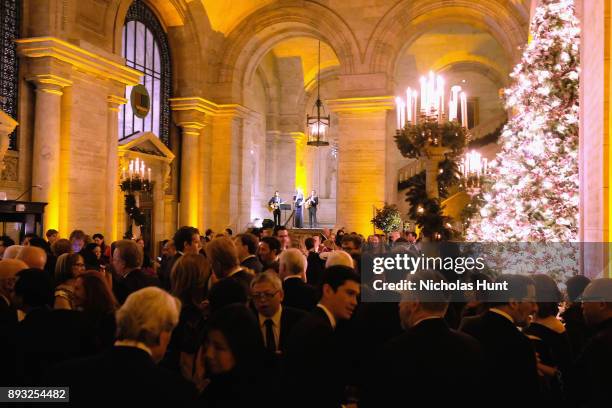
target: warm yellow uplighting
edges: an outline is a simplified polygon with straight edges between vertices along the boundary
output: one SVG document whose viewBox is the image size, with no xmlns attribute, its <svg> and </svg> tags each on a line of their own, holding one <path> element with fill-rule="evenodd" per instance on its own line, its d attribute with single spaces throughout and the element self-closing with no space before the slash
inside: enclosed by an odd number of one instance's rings
<svg viewBox="0 0 612 408">
<path fill-rule="evenodd" d="M 306 146 L 306 135 L 301 132 L 295 132 L 291 135 L 294 140 L 296 148 L 295 163 L 295 189 L 301 189 L 304 194 L 308 194 L 307 187 L 307 172 L 305 164 Z"/>
</svg>

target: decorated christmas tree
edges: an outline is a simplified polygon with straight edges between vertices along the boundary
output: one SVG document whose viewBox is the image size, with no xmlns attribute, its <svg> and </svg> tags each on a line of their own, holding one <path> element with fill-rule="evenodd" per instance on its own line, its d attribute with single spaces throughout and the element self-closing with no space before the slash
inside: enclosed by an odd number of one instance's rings
<svg viewBox="0 0 612 408">
<path fill-rule="evenodd" d="M 465 238 L 470 241 L 495 242 L 568 242 L 577 240 L 579 197 L 578 152 L 579 106 L 579 30 L 573 0 L 541 0 L 531 25 L 532 39 L 525 48 L 521 61 L 512 71 L 512 85 L 505 91 L 506 107 L 511 111 L 511 118 L 503 130 L 500 139 L 501 149 L 490 172 L 490 185 L 483 190 L 484 205 L 471 221 Z"/>
</svg>

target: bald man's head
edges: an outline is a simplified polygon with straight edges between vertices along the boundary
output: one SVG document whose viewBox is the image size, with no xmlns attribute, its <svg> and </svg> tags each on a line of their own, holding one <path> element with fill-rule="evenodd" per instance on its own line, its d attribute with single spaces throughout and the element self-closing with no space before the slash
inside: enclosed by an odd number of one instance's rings
<svg viewBox="0 0 612 408">
<path fill-rule="evenodd" d="M 11 295 L 13 291 L 15 282 L 15 275 L 20 271 L 29 267 L 25 262 L 15 259 L 4 259 L 0 261 L 0 294 L 4 295 L 7 299 L 11 299 Z"/>
<path fill-rule="evenodd" d="M 606 278 L 600 278 L 592 281 L 585 289 L 582 296 L 583 304 L 583 313 L 586 323 L 590 326 L 594 326 L 604 321 L 612 318 L 612 279 Z"/>
<path fill-rule="evenodd" d="M 46 254 L 44 250 L 38 247 L 27 246 L 22 248 L 22 249 L 17 257 L 18 260 L 21 260 L 27 264 L 31 268 L 44 269 L 46 262 L 47 258 Z"/>
</svg>

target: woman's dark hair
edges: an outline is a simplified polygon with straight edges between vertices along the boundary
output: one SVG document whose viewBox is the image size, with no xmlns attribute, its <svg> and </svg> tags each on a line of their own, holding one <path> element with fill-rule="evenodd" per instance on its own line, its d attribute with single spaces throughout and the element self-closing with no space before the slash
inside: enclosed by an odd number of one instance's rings
<svg viewBox="0 0 612 408">
<path fill-rule="evenodd" d="M 257 320 L 252 312 L 244 304 L 231 304 L 220 309 L 213 313 L 208 321 L 207 333 L 216 330 L 220 331 L 224 336 L 234 356 L 236 364 L 235 370 L 244 374 L 251 374 L 256 375 L 257 371 L 262 366 L 265 354 L 265 349 Z"/>
<path fill-rule="evenodd" d="M 72 270 L 73 266 L 78 262 L 79 258 L 84 258 L 78 253 L 72 253 L 68 254 L 64 254 L 58 258 L 56 265 L 55 274 L 54 276 L 56 285 L 59 285 L 69 280 L 74 278 Z"/>
<path fill-rule="evenodd" d="M 50 277 L 43 270 L 32 268 L 19 271 L 16 275 L 16 280 L 14 288 L 15 294 L 21 298 L 23 305 L 31 308 L 49 306 L 53 305 L 54 299 L 54 287 Z"/>
<path fill-rule="evenodd" d="M 571 302 L 575 302 L 582 294 L 584 290 L 588 285 L 591 281 L 589 278 L 583 275 L 577 275 L 569 278 L 566 283 L 567 293 L 568 300 Z"/>
<path fill-rule="evenodd" d="M 100 260 L 98 260 L 94 252 L 94 248 L 99 247 L 99 245 L 95 243 L 89 243 L 82 249 L 80 253 L 84 260 L 85 266 L 86 264 L 86 269 L 92 269 L 97 270 L 100 266 Z"/>
<path fill-rule="evenodd" d="M 537 317 L 544 318 L 551 316 L 556 316 L 559 311 L 559 304 L 562 300 L 562 295 L 555 281 L 550 276 L 543 274 L 536 274 L 532 276 L 532 278 L 535 284 L 537 307 L 538 305 Z"/>
<path fill-rule="evenodd" d="M 80 306 L 85 314 L 97 319 L 114 312 L 118 308 L 118 303 L 105 280 L 101 277 L 99 272 L 95 271 L 88 271 L 80 275 L 76 278 L 81 281 L 85 292 L 85 296 Z"/>
</svg>

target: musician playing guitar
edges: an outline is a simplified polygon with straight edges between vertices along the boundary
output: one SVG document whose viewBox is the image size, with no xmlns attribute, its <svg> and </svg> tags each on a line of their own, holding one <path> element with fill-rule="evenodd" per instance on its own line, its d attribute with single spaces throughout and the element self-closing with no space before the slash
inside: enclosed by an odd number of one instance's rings
<svg viewBox="0 0 612 408">
<path fill-rule="evenodd" d="M 281 225 L 281 211 L 280 206 L 283 202 L 280 196 L 278 191 L 275 191 L 274 196 L 269 200 L 268 205 L 269 210 L 273 212 L 273 214 L 274 222 L 275 226 Z"/>
<path fill-rule="evenodd" d="M 308 209 L 309 217 L 309 222 L 310 228 L 316 228 L 317 224 L 317 209 L 319 202 L 319 200 L 315 190 L 312 190 L 310 197 L 306 201 L 304 207 Z"/>
</svg>

